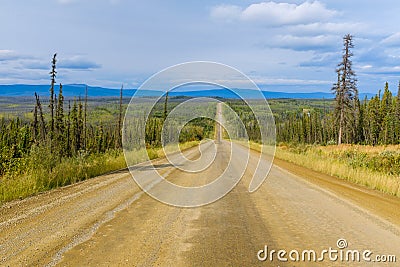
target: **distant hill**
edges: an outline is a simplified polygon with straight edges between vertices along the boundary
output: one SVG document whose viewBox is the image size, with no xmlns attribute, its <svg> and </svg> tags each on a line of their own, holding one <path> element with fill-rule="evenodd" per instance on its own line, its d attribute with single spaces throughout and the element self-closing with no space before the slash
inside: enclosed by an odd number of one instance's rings
<svg viewBox="0 0 400 267">
<path fill-rule="evenodd" d="M 49 95 L 49 85 L 32 85 L 15 84 L 11 85 L 0 85 L 0 96 L 10 97 L 31 96 L 36 92 L 42 97 Z M 273 92 L 271 91 L 262 91 L 263 95 L 268 99 L 284 98 L 301 99 L 330 99 L 334 98 L 334 94 L 323 92 L 299 93 Z M 170 96 L 206 97 L 237 98 L 239 97 L 228 89 L 209 89 L 211 90 L 187 91 L 174 91 L 170 92 Z M 120 92 L 119 89 L 115 89 L 100 87 L 88 86 L 88 97 L 118 97 Z M 63 95 L 67 97 L 84 97 L 86 85 L 82 84 L 67 84 L 63 86 Z M 244 89 L 237 89 L 240 94 L 246 98 L 260 98 L 260 94 L 254 90 Z M 161 95 L 161 91 L 151 90 L 141 91 L 141 96 L 157 96 Z M 124 89 L 123 91 L 124 97 L 131 97 L 138 90 L 134 89 Z M 361 99 L 365 97 L 371 98 L 374 94 L 360 94 Z M 58 94 L 58 84 L 55 90 Z"/>
<path fill-rule="evenodd" d="M 16 84 L 12 85 L 0 85 L 0 96 L 33 96 L 35 92 L 41 96 L 49 96 L 49 91 L 50 85 L 31 85 Z M 99 87 L 88 86 L 88 95 L 92 97 L 110 97 L 119 96 L 119 90 L 107 88 Z M 68 84 L 63 86 L 63 95 L 67 97 L 80 97 L 78 96 L 84 97 L 86 85 L 80 84 Z M 132 89 L 128 89 L 123 91 L 127 95 L 133 95 L 136 90 Z M 58 84 L 55 88 L 55 91 L 58 95 L 59 87 Z"/>
<path fill-rule="evenodd" d="M 333 94 L 329 93 L 318 92 L 306 93 L 287 93 L 283 92 L 261 91 L 265 98 L 269 99 L 284 98 L 307 99 L 311 99 L 334 98 Z M 213 89 L 211 90 L 196 91 L 178 92 L 171 92 L 170 95 L 172 96 L 177 95 L 181 95 L 193 97 L 211 97 L 234 98 L 239 98 L 235 93 L 229 90 L 225 89 Z M 237 89 L 238 93 L 246 98 L 252 99 L 256 98 L 260 98 L 259 92 L 253 90 L 245 89 Z"/>
</svg>

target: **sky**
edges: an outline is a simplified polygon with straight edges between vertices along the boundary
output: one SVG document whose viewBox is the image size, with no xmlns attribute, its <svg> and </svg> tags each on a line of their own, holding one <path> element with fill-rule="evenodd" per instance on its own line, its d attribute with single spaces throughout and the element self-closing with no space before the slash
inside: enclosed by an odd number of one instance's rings
<svg viewBox="0 0 400 267">
<path fill-rule="evenodd" d="M 65 84 L 78 83 L 114 88 L 119 88 L 123 83 L 125 88 L 136 88 L 153 74 L 172 65 L 192 61 L 211 61 L 226 64 L 241 71 L 252 79 L 262 90 L 290 92 L 329 92 L 336 79 L 335 68 L 341 60 L 343 36 L 348 33 L 354 35 L 353 67 L 357 75 L 359 92 L 364 93 L 376 93 L 388 81 L 392 91 L 396 93 L 400 77 L 400 2 L 396 0 L 369 1 L 365 0 L 276 1 L 229 1 L 219 0 L 191 1 L 85 0 L 0 0 L 0 80 L 0 84 L 46 84 L 50 82 L 49 73 L 53 54 L 57 52 L 57 82 Z"/>
</svg>

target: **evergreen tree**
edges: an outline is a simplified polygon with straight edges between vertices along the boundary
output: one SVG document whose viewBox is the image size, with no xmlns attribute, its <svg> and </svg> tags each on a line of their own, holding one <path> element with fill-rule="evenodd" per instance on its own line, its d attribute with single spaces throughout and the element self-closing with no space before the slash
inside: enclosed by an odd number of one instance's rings
<svg viewBox="0 0 400 267">
<path fill-rule="evenodd" d="M 342 144 L 342 139 L 345 131 L 348 137 L 354 126 L 354 116 L 357 112 L 357 108 L 356 105 L 358 97 L 358 90 L 356 84 L 355 72 L 352 69 L 352 63 L 351 58 L 353 55 L 350 48 L 354 48 L 353 41 L 353 36 L 349 34 L 344 36 L 343 41 L 344 48 L 343 49 L 342 62 L 338 64 L 338 69 L 336 70 L 338 78 L 337 82 L 332 89 L 335 93 L 336 107 L 336 114 L 339 122 L 338 137 L 338 144 Z"/>
<path fill-rule="evenodd" d="M 167 91 L 165 98 L 164 106 L 163 117 L 164 122 L 167 117 L 168 113 L 168 107 L 167 109 L 168 105 L 168 95 L 169 97 L 168 93 L 170 92 Z"/>
<path fill-rule="evenodd" d="M 71 146 L 72 154 L 76 154 L 79 151 L 80 147 L 79 125 L 78 112 L 78 105 L 76 99 L 74 99 L 74 100 L 70 116 L 71 122 Z"/>
<path fill-rule="evenodd" d="M 368 112 L 368 116 L 369 126 L 368 124 L 369 132 L 369 144 L 374 145 L 378 144 L 379 140 L 379 137 L 381 129 L 381 121 L 379 109 L 380 109 L 380 99 L 379 94 L 375 96 L 368 102 L 367 108 Z"/>
<path fill-rule="evenodd" d="M 86 84 L 85 91 L 85 96 L 84 113 L 84 121 L 83 125 L 84 129 L 83 131 L 84 141 L 84 147 L 86 151 L 87 149 L 87 137 L 88 139 L 87 132 L 87 113 L 88 95 L 88 87 Z"/>
<path fill-rule="evenodd" d="M 33 120 L 32 127 L 32 135 L 33 139 L 32 141 L 36 143 L 38 138 L 38 108 L 36 104 L 35 103 L 34 110 Z M 36 96 L 36 91 L 35 94 Z"/>
<path fill-rule="evenodd" d="M 77 150 L 78 152 L 81 148 L 82 150 L 83 138 L 83 105 L 80 97 L 79 96 L 78 105 L 77 124 L 76 134 Z"/>
<path fill-rule="evenodd" d="M 68 107 L 67 124 L 67 137 L 66 135 L 67 143 L 67 147 L 66 152 L 69 157 L 72 153 L 71 142 L 72 144 L 71 137 L 71 102 L 69 99 L 68 103 Z"/>
<path fill-rule="evenodd" d="M 57 54 L 56 52 L 53 56 L 52 61 L 52 68 L 50 73 L 49 73 L 51 77 L 50 97 L 49 105 L 51 117 L 50 126 L 50 135 L 52 138 L 54 131 L 54 105 L 55 101 L 54 100 L 54 88 L 56 81 L 56 73 L 57 75 L 56 68 L 56 64 L 57 60 L 56 59 Z"/>
<path fill-rule="evenodd" d="M 64 155 L 66 152 L 67 146 L 66 148 L 65 139 L 65 132 L 64 111 L 64 98 L 62 89 L 63 87 L 61 83 L 60 82 L 59 88 L 59 92 L 58 99 L 56 107 L 55 126 L 55 139 L 57 147 L 58 150 L 60 155 Z"/>
<path fill-rule="evenodd" d="M 35 91 L 36 106 L 39 111 L 40 123 L 41 124 L 40 131 L 40 135 L 42 140 L 45 140 L 46 138 L 46 126 L 44 118 L 42 106 L 40 100 L 39 96 Z"/>
<path fill-rule="evenodd" d="M 120 90 L 119 107 L 119 112 L 118 125 L 117 129 L 116 146 L 117 148 L 121 148 L 122 146 L 122 118 L 123 112 L 122 108 L 123 92 L 123 85 L 122 85 Z"/>
<path fill-rule="evenodd" d="M 394 108 L 394 142 L 395 144 L 399 144 L 400 142 L 400 80 L 399 82 L 397 96 L 395 99 Z"/>
<path fill-rule="evenodd" d="M 359 99 L 357 100 L 358 114 L 358 119 L 356 135 L 356 143 L 363 144 L 365 143 L 365 131 L 364 133 L 365 125 L 365 118 L 366 106 L 364 103 L 366 103 L 367 100 L 365 98 L 364 102 L 362 105 Z"/>
<path fill-rule="evenodd" d="M 392 107 L 393 102 L 392 97 L 392 93 L 390 92 L 388 82 L 386 82 L 385 85 L 384 91 L 381 102 L 379 111 L 380 113 L 381 126 L 380 139 L 380 143 L 384 144 L 388 144 L 391 143 L 392 139 L 392 134 L 394 130 L 393 127 L 392 122 L 393 124 Z"/>
</svg>

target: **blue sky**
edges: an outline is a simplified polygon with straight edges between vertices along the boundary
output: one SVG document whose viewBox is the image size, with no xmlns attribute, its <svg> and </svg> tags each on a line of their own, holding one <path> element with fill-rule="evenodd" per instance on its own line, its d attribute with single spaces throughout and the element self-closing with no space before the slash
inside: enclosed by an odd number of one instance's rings
<svg viewBox="0 0 400 267">
<path fill-rule="evenodd" d="M 138 86 L 151 75 L 166 67 L 179 63 L 196 60 L 214 61 L 230 65 L 242 71 L 255 81 L 261 88 L 272 91 L 300 92 L 329 91 L 336 79 L 335 68 L 340 61 L 343 35 L 349 32 L 355 36 L 355 44 L 353 61 L 360 92 L 375 92 L 384 87 L 384 82 L 389 81 L 392 91 L 397 92 L 397 85 L 400 78 L 400 2 L 395 0 L 370 1 L 350 0 L 318 1 L 203 1 L 162 1 L 94 0 L 40 0 L 22 1 L 0 0 L 0 84 L 22 83 L 27 84 L 45 84 L 49 82 L 48 75 L 52 53 L 58 52 L 58 83 L 86 83 L 92 85 L 117 88 L 123 83 L 125 87 L 132 88 Z"/>
</svg>

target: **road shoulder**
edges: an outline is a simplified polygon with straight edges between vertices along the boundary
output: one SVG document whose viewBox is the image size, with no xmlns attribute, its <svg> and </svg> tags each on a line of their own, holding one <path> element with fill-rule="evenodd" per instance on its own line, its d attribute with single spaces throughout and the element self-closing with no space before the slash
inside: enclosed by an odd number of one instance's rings
<svg viewBox="0 0 400 267">
<path fill-rule="evenodd" d="M 375 214 L 400 228 L 400 198 L 382 193 L 375 190 L 364 187 L 326 174 L 320 173 L 302 166 L 282 160 L 283 159 L 274 158 L 274 165 L 275 165 L 302 179 L 341 197 L 366 210 L 373 214 Z"/>
</svg>

